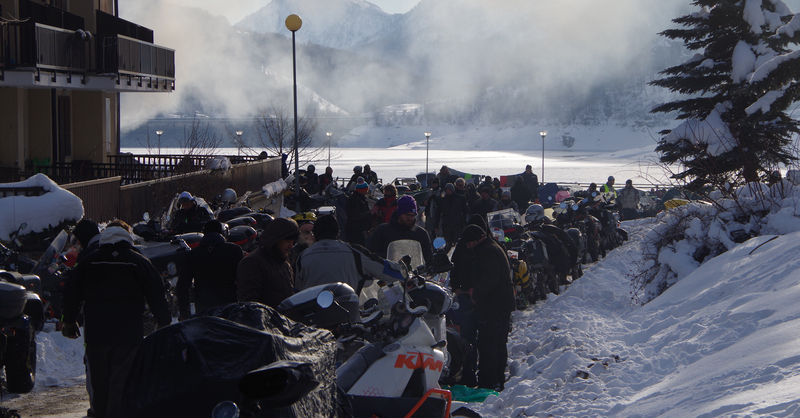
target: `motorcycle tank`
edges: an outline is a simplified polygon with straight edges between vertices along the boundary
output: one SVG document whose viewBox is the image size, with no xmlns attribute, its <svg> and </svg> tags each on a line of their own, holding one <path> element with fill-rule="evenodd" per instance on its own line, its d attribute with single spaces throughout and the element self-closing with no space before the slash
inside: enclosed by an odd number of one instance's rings
<svg viewBox="0 0 800 418">
<path fill-rule="evenodd" d="M 277 311 L 291 319 L 307 325 L 319 327 L 332 327 L 337 326 L 345 322 L 354 323 L 360 322 L 359 305 L 359 299 L 352 287 L 344 283 L 333 283 L 315 286 L 304 290 L 286 299 L 277 307 Z M 324 291 L 330 291 L 333 295 L 335 304 L 328 308 L 323 308 L 318 305 L 317 300 L 318 295 Z M 337 315 L 338 309 L 337 304 L 346 310 L 346 317 Z"/>
<path fill-rule="evenodd" d="M 243 215 L 247 215 L 254 212 L 250 208 L 244 207 L 237 207 L 221 211 L 216 218 L 221 222 L 225 222 Z"/>
</svg>

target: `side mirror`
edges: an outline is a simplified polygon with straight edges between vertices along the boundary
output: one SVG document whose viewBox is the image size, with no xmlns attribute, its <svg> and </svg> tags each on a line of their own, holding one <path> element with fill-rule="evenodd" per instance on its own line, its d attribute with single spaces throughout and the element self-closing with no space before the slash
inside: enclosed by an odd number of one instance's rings
<svg viewBox="0 0 800 418">
<path fill-rule="evenodd" d="M 442 248 L 446 245 L 446 240 L 442 237 L 437 237 L 433 242 L 433 247 L 437 250 L 441 249 Z"/>
<path fill-rule="evenodd" d="M 146 223 L 147 222 L 150 220 L 150 216 L 149 212 L 145 212 L 143 215 L 143 219 Z"/>
<path fill-rule="evenodd" d="M 326 290 L 319 293 L 316 299 L 317 303 L 320 307 L 324 309 L 329 308 L 333 304 L 334 300 L 334 294 L 330 291 Z"/>
<path fill-rule="evenodd" d="M 19 230 L 22 230 L 27 228 L 27 224 L 28 223 L 24 222 L 20 224 Z"/>
</svg>

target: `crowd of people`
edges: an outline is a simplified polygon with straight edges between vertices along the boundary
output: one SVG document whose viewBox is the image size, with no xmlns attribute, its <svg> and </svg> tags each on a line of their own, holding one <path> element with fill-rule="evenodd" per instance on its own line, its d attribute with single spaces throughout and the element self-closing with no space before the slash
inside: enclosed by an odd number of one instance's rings
<svg viewBox="0 0 800 418">
<path fill-rule="evenodd" d="M 405 267 L 386 258 L 389 244 L 400 239 L 419 241 L 426 265 L 433 262 L 432 238 L 444 237 L 446 251 L 452 250 L 451 284 L 461 307 L 451 315 L 460 324 L 462 335 L 478 352 L 468 362 L 458 383 L 502 391 L 507 357 L 506 347 L 515 300 L 511 271 L 505 251 L 493 238 L 487 224 L 487 213 L 507 209 L 522 213 L 539 199 L 539 183 L 529 164 L 508 189 L 502 187 L 500 178 L 485 177 L 482 182 L 465 181 L 443 166 L 436 177 L 430 179 L 428 193 L 420 198 L 424 211 L 412 195 L 399 196 L 397 187 L 389 183 L 382 188 L 383 197 L 371 205 L 366 196 L 379 180 L 368 164 L 356 169 L 344 189 L 350 192 L 345 205 L 346 222 L 340 226 L 336 216 L 302 212 L 290 218 L 277 218 L 268 223 L 258 239 L 258 247 L 246 255 L 240 246 L 225 241 L 222 224 L 188 192 L 181 193 L 171 229 L 177 232 L 202 231 L 204 235 L 198 246 L 191 250 L 179 271 L 177 294 L 180 321 L 187 319 L 197 312 L 220 305 L 241 302 L 257 302 L 274 308 L 296 292 L 320 284 L 345 282 L 359 292 L 365 281 L 372 278 L 388 281 L 403 279 Z M 79 317 L 82 313 L 86 347 L 87 389 L 91 405 L 89 416 L 113 417 L 120 413 L 124 382 L 143 336 L 143 313 L 145 300 L 161 328 L 172 323 L 161 276 L 135 246 L 130 226 L 118 220 L 108 224 L 101 232 L 96 223 L 83 219 L 73 231 L 81 250 L 77 264 L 66 281 L 61 333 L 70 339 L 80 336 Z M 599 190 L 594 182 L 586 193 L 597 191 L 617 195 L 623 220 L 635 218 L 639 194 L 630 181 L 617 193 L 613 176 Z M 319 176 L 312 164 L 305 172 L 304 190 L 312 195 L 335 184 L 330 166 Z"/>
</svg>

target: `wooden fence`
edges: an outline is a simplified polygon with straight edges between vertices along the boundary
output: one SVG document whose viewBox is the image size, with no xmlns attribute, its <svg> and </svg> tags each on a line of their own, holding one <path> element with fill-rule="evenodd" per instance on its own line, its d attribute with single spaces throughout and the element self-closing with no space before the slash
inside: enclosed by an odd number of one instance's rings
<svg viewBox="0 0 800 418">
<path fill-rule="evenodd" d="M 146 211 L 153 215 L 160 209 L 168 205 L 175 195 L 183 191 L 188 191 L 211 202 L 216 194 L 227 188 L 233 188 L 239 196 L 249 191 L 258 193 L 263 185 L 279 179 L 281 174 L 281 159 L 277 157 L 233 165 L 229 170 L 205 170 L 132 184 L 121 185 L 121 176 L 61 185 L 61 187 L 70 191 L 83 200 L 84 216 L 98 222 L 102 222 L 117 218 L 132 224 L 142 220 L 142 216 Z"/>
</svg>

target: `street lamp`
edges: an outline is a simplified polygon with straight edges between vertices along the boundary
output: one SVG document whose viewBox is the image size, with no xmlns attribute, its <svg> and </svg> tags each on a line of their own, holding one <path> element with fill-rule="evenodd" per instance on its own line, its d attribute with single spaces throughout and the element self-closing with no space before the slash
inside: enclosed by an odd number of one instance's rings
<svg viewBox="0 0 800 418">
<path fill-rule="evenodd" d="M 429 171 L 428 166 L 429 144 L 429 139 L 431 135 L 431 133 L 429 132 L 425 132 L 424 134 L 426 138 L 426 160 L 425 181 L 425 187 L 428 187 L 428 175 Z"/>
<path fill-rule="evenodd" d="M 545 156 L 544 152 L 545 142 L 545 136 L 546 136 L 548 132 L 546 131 L 540 131 L 539 134 L 541 135 L 542 139 L 542 174 L 540 184 L 544 184 L 544 164 Z"/>
<path fill-rule="evenodd" d="M 158 137 L 158 153 L 161 154 L 161 137 L 163 133 L 163 131 L 159 130 L 157 130 L 156 133 Z"/>
<path fill-rule="evenodd" d="M 294 148 L 295 170 L 295 184 L 296 212 L 300 214 L 300 191 L 299 170 L 298 129 L 297 106 L 297 93 L 296 70 L 296 62 L 295 37 L 296 31 L 300 29 L 302 25 L 302 19 L 297 14 L 290 14 L 285 20 L 285 27 L 292 32 L 293 67 L 293 82 L 294 104 Z"/>
<path fill-rule="evenodd" d="M 237 155 L 240 155 L 242 147 L 242 139 L 243 131 L 239 130 L 235 131 L 235 132 L 238 138 Z"/>
<path fill-rule="evenodd" d="M 332 132 L 326 132 L 326 133 L 328 140 L 329 155 L 328 156 L 328 167 L 330 167 L 331 153 L 331 138 L 333 134 Z"/>
</svg>

